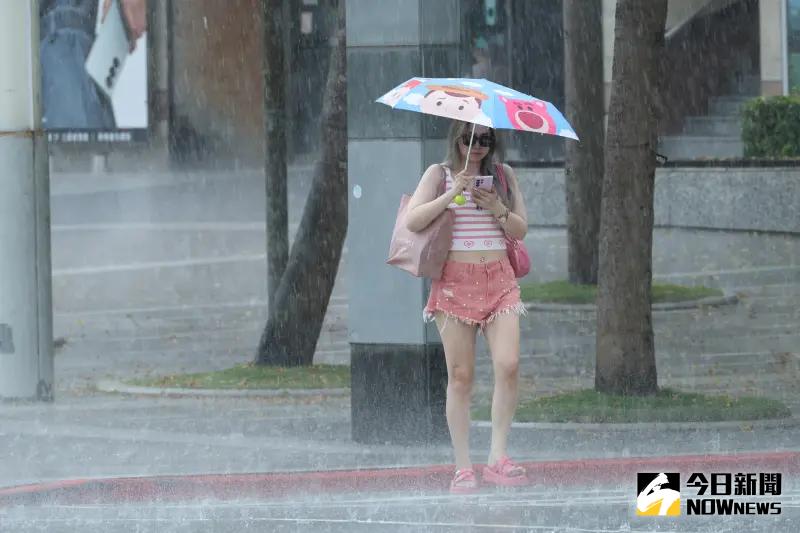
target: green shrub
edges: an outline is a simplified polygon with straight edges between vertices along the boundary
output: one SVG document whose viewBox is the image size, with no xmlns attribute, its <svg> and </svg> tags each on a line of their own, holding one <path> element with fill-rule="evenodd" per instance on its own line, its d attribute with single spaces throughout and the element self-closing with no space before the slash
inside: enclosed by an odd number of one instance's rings
<svg viewBox="0 0 800 533">
<path fill-rule="evenodd" d="M 791 96 L 761 97 L 752 100 L 746 104 L 743 110 L 743 120 L 742 137 L 744 144 L 745 157 L 783 158 L 800 157 L 800 95 Z"/>
</svg>

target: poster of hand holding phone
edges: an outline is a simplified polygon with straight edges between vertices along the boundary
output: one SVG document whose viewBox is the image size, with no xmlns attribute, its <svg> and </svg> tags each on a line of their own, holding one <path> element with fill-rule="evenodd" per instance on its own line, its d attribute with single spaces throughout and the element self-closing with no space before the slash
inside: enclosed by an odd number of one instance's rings
<svg viewBox="0 0 800 533">
<path fill-rule="evenodd" d="M 50 133 L 51 141 L 118 141 L 144 137 L 148 125 L 146 19 L 147 0 L 41 0 L 40 4 L 43 117 L 44 126 Z"/>
</svg>

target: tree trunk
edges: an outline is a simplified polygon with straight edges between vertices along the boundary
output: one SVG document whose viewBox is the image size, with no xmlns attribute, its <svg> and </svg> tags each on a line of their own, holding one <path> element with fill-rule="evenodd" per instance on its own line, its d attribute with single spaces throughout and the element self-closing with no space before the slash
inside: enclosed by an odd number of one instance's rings
<svg viewBox="0 0 800 533">
<path fill-rule="evenodd" d="M 266 206 L 268 309 L 272 311 L 276 292 L 288 260 L 288 205 L 287 180 L 286 101 L 287 72 L 285 66 L 285 60 L 287 36 L 284 1 L 280 0 L 262 0 L 264 52 L 263 69 L 264 91 L 265 152 Z"/>
<path fill-rule="evenodd" d="M 275 302 L 259 344 L 256 363 L 285 366 L 312 365 L 316 345 L 336 276 L 347 228 L 348 204 L 347 190 L 346 65 L 345 26 L 345 0 L 338 0 L 338 22 L 325 91 L 322 118 L 322 160 L 317 166 L 311 191 L 308 198 L 286 270 L 275 295 Z"/>
<path fill-rule="evenodd" d="M 570 283 L 597 284 L 601 193 L 603 180 L 604 106 L 602 27 L 602 0 L 563 0 L 565 67 L 566 117 L 581 139 L 580 143 L 566 140 L 565 173 L 568 239 L 568 278 Z"/>
<path fill-rule="evenodd" d="M 612 86 L 607 133 L 605 172 L 602 193 L 598 296 L 597 301 L 597 350 L 595 387 L 600 392 L 634 395 L 648 395 L 657 392 L 657 381 L 651 311 L 653 209 L 657 138 L 657 101 L 660 84 L 660 64 L 663 54 L 667 0 L 617 0 Z"/>
</svg>

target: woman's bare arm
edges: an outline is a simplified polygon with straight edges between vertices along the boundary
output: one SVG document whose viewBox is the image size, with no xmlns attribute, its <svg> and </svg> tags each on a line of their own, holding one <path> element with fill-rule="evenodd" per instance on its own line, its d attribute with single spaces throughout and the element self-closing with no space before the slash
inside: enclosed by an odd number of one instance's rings
<svg viewBox="0 0 800 533">
<path fill-rule="evenodd" d="M 516 175 L 510 166 L 503 164 L 505 175 L 508 185 L 511 189 L 514 202 L 513 208 L 509 209 L 509 215 L 505 223 L 501 223 L 503 228 L 509 236 L 520 240 L 524 238 L 527 232 L 528 227 L 527 216 L 525 201 L 521 192 Z"/>
<path fill-rule="evenodd" d="M 456 190 L 450 189 L 439 197 L 438 192 L 445 173 L 441 165 L 435 164 L 428 167 L 421 179 L 410 201 L 406 217 L 406 226 L 409 231 L 417 232 L 424 229 L 440 214 L 444 211 L 456 195 Z"/>
</svg>

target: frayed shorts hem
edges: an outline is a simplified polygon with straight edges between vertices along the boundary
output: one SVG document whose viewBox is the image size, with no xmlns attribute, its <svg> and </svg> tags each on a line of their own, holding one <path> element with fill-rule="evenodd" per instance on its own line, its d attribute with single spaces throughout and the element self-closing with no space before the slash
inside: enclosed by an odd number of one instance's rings
<svg viewBox="0 0 800 533">
<path fill-rule="evenodd" d="M 516 304 L 510 305 L 493 312 L 485 321 L 485 325 L 491 323 L 497 316 L 504 315 L 512 313 L 521 316 L 527 316 L 527 310 L 523 302 L 517 302 Z"/>
<path fill-rule="evenodd" d="M 445 322 L 442 327 L 442 331 L 446 327 L 448 319 L 453 319 L 466 325 L 471 326 L 478 326 L 481 332 L 499 316 L 513 313 L 519 316 L 523 316 L 527 315 L 527 310 L 522 302 L 518 302 L 515 304 L 506 306 L 493 312 L 486 318 L 482 320 L 477 320 L 459 315 L 440 308 L 423 308 L 423 321 L 427 323 L 435 321 L 437 311 L 440 312 L 445 316 Z"/>
</svg>

